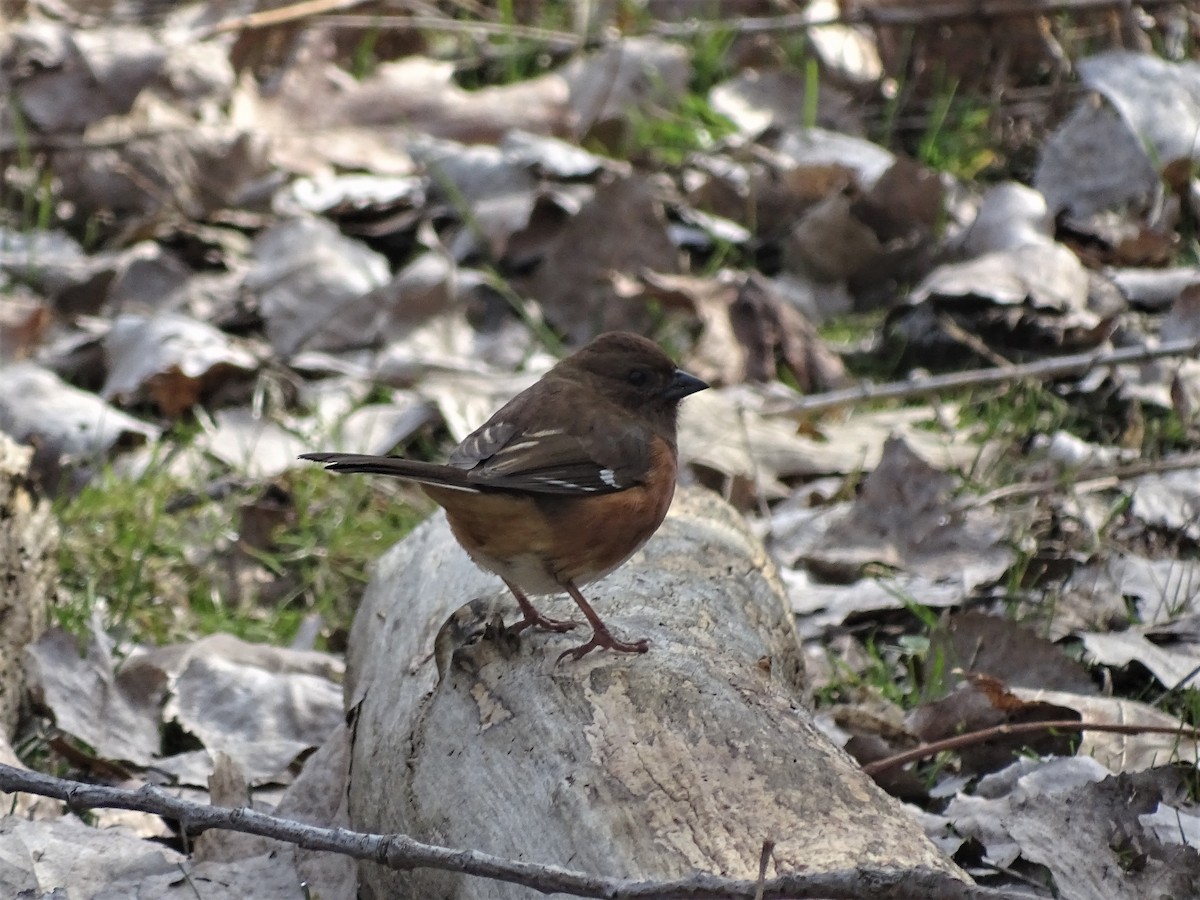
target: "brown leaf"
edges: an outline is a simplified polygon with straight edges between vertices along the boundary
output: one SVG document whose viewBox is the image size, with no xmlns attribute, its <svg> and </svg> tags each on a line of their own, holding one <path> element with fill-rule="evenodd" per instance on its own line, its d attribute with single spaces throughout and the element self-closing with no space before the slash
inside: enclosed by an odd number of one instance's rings
<svg viewBox="0 0 1200 900">
<path fill-rule="evenodd" d="M 51 311 L 46 304 L 32 297 L 22 296 L 15 292 L 9 296 L 0 298 L 0 360 L 11 361 L 25 359 L 40 342 L 52 321 Z"/>
<path fill-rule="evenodd" d="M 925 462 L 901 437 L 887 439 L 880 462 L 864 482 L 861 493 L 846 515 L 830 525 L 821 541 L 803 555 L 806 564 L 827 571 L 836 570 L 857 572 L 873 562 L 948 582 L 973 583 L 998 576 L 1013 558 L 1002 537 L 1010 526 L 1007 517 L 986 509 L 965 510 L 953 502 L 952 495 L 957 479 Z"/>
<path fill-rule="evenodd" d="M 599 181 L 593 196 L 560 230 L 555 238 L 546 245 L 545 255 L 527 284 L 528 293 L 541 304 L 548 322 L 566 335 L 572 344 L 581 344 L 603 331 L 616 330 L 646 331 L 650 316 L 643 303 L 613 297 L 611 282 L 613 273 L 635 274 L 642 271 L 677 272 L 680 266 L 679 254 L 668 235 L 664 212 L 644 177 L 608 175 Z"/>
<path fill-rule="evenodd" d="M 1067 656 L 1059 646 L 1039 636 L 1023 625 L 1001 617 L 967 611 L 949 614 L 930 636 L 930 646 L 925 665 L 926 676 L 933 676 L 933 666 L 945 673 L 958 669 L 989 676 L 1014 686 L 1067 690 L 1079 693 L 1095 693 L 1096 687 L 1085 667 Z"/>
<path fill-rule="evenodd" d="M 980 731 L 1000 725 L 1045 721 L 1080 720 L 1080 716 L 1073 709 L 1044 702 L 1026 702 L 1010 692 L 1001 681 L 984 675 L 970 675 L 967 684 L 942 699 L 924 704 L 910 714 L 905 724 L 924 741 L 933 742 L 968 732 Z M 986 741 L 974 742 L 959 749 L 963 770 L 974 772 L 995 771 L 1010 763 L 1016 755 L 1027 749 L 1042 755 L 1067 755 L 1077 738 L 1077 732 L 1055 732 L 1048 730 L 1044 733 L 993 736 Z"/>
<path fill-rule="evenodd" d="M 944 214 L 945 192 L 937 172 L 904 157 L 898 157 L 895 162 L 852 206 L 853 214 L 870 227 L 883 243 L 906 238 L 914 231 L 929 234 L 937 227 Z"/>
<path fill-rule="evenodd" d="M 728 313 L 734 333 L 746 352 L 745 376 L 747 380 L 770 381 L 775 379 L 780 365 L 790 372 L 800 390 L 809 393 L 831 390 L 847 383 L 847 375 L 840 357 L 828 349 L 812 323 L 798 310 L 787 303 L 764 277 L 751 273 L 743 283 Z"/>
<path fill-rule="evenodd" d="M 641 298 L 654 298 L 669 308 L 683 308 L 699 318 L 702 328 L 685 365 L 713 385 L 735 384 L 744 381 L 774 382 L 781 368 L 788 372 L 803 392 L 829 390 L 846 382 L 845 370 L 840 358 L 826 347 L 815 328 L 803 313 L 786 301 L 770 280 L 757 274 L 723 273 L 714 279 L 649 272 L 641 274 Z M 618 295 L 629 297 L 639 296 L 639 284 L 619 283 Z"/>
<path fill-rule="evenodd" d="M 131 404 L 147 399 L 153 401 L 161 413 L 169 418 L 178 418 L 233 377 L 244 377 L 258 367 L 257 359 L 239 341 L 207 324 L 175 314 L 153 316 L 125 315 L 117 317 L 103 343 L 109 371 L 101 396 Z"/>
<path fill-rule="evenodd" d="M 293 496 L 277 482 L 268 485 L 253 501 L 242 505 L 239 510 L 240 518 L 238 533 L 238 547 L 242 550 L 264 552 L 271 550 L 276 546 L 275 535 L 279 528 L 295 521 L 296 511 Z"/>
</svg>

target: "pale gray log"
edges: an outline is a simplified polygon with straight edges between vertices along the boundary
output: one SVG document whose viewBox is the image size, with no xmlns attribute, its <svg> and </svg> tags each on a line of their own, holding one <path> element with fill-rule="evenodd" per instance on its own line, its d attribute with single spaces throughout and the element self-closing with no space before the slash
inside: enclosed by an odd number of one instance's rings
<svg viewBox="0 0 1200 900">
<path fill-rule="evenodd" d="M 47 628 L 49 612 L 56 598 L 58 532 L 48 500 L 33 498 L 25 480 L 33 450 L 18 445 L 0 432 L 0 624 L 0 732 L 9 737 L 16 726 L 25 683 L 22 661 L 24 647 L 35 642 Z"/>
<path fill-rule="evenodd" d="M 439 515 L 383 557 L 364 598 L 351 638 L 347 691 L 359 713 L 352 756 L 350 802 L 352 828 L 405 834 L 423 840 L 617 877 L 671 879 L 701 871 L 755 879 L 763 840 L 776 842 L 766 875 L 866 867 L 959 871 L 927 841 L 914 821 L 816 730 L 801 701 L 801 661 L 786 596 L 764 551 L 733 510 L 709 492 L 683 491 L 661 532 L 627 566 L 585 591 L 618 636 L 651 638 L 652 648 L 640 657 L 597 651 L 579 662 L 554 663 L 558 653 L 587 636 L 526 633 L 517 641 L 478 633 L 498 609 L 512 620 L 515 605 L 467 560 Z M 367 864 L 360 869 L 366 897 L 492 900 L 538 896 L 529 888 L 437 871 L 398 872 Z M 456 617 L 436 641 L 437 630 L 453 612 Z M 548 615 L 570 614 L 566 606 L 554 604 Z"/>
</svg>

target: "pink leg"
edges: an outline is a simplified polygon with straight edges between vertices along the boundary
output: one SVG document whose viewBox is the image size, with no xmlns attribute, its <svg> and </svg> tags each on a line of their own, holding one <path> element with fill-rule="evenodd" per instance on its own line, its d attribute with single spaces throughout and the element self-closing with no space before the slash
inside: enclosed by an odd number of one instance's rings
<svg viewBox="0 0 1200 900">
<path fill-rule="evenodd" d="M 513 594 L 518 603 L 524 618 L 508 628 L 510 634 L 516 634 L 529 627 L 534 626 L 557 633 L 565 632 L 578 627 L 578 622 L 557 620 L 545 616 L 536 609 L 521 590 L 506 579 L 505 583 Z"/>
<path fill-rule="evenodd" d="M 599 648 L 628 653 L 645 653 L 649 648 L 649 640 L 643 639 L 632 642 L 621 641 L 614 637 L 575 585 L 568 581 L 564 586 L 579 607 L 594 630 L 592 636 L 588 642 L 565 651 L 559 656 L 557 662 L 561 662 L 568 655 L 574 660 L 578 660 L 594 649 Z"/>
</svg>

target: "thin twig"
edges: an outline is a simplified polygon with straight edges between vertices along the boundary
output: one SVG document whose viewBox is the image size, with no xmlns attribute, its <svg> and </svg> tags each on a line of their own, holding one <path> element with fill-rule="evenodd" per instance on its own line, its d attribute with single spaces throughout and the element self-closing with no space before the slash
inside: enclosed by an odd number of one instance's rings
<svg viewBox="0 0 1200 900">
<path fill-rule="evenodd" d="M 1064 13 L 1081 13 L 1128 7 L 1128 0 L 973 0 L 966 2 L 887 7 L 864 6 L 836 15 L 821 17 L 803 13 L 733 19 L 691 20 L 681 23 L 658 22 L 651 26 L 647 33 L 664 38 L 683 38 L 716 32 L 731 32 L 743 35 L 807 29 L 835 25 L 853 25 L 913 27 L 967 21 Z M 360 4 L 364 0 L 308 0 L 218 22 L 203 31 L 203 36 L 274 26 L 312 18 L 323 25 L 344 28 L 374 28 L 396 30 L 422 30 L 502 35 L 566 46 L 580 46 L 584 42 L 579 35 L 531 26 L 484 20 L 467 20 L 428 15 L 328 15 Z M 1146 8 L 1182 4 L 1182 0 L 1141 0 L 1139 6 Z M 630 35 L 613 33 L 605 42 L 617 41 Z"/>
<path fill-rule="evenodd" d="M 663 37 L 685 37 L 714 32 L 732 32 L 743 35 L 796 30 L 833 25 L 852 25 L 914 27 L 1000 18 L 1038 16 L 1056 13 L 1082 13 L 1129 7 L 1129 0 L 968 0 L 968 2 L 930 3 L 915 3 L 903 6 L 859 5 L 838 15 L 819 17 L 801 13 L 762 17 L 748 17 L 731 20 L 692 20 L 681 23 L 658 23 L 650 29 L 650 33 Z M 1184 5 L 1184 0 L 1141 0 L 1138 5 L 1144 8 L 1172 5 Z"/>
<path fill-rule="evenodd" d="M 763 900 L 766 877 L 766 873 L 771 854 L 775 846 L 773 841 L 765 840 L 762 845 L 760 856 L 758 878 L 754 900 Z"/>
<path fill-rule="evenodd" d="M 1183 339 L 1163 343 L 1153 347 L 1131 347 L 1108 351 L 1095 351 L 1042 360 L 1031 363 L 974 370 L 879 384 L 864 384 L 857 387 L 807 396 L 793 401 L 766 405 L 762 412 L 769 415 L 812 413 L 871 400 L 906 399 L 949 390 L 1005 383 L 1026 379 L 1045 379 L 1086 372 L 1100 368 L 1139 363 L 1172 356 L 1196 356 L 1200 351 L 1200 340 Z"/>
<path fill-rule="evenodd" d="M 977 745 L 1002 737 L 1050 731 L 1091 731 L 1131 735 L 1144 734 L 1166 734 L 1200 740 L 1200 731 L 1184 727 L 1084 722 L 1072 720 L 1049 721 L 1005 724 L 970 732 L 922 745 L 907 751 L 863 765 L 862 769 L 866 774 L 874 776 L 898 767 L 933 756 L 939 753 Z"/>
<path fill-rule="evenodd" d="M 850 24 L 906 27 L 995 18 L 1016 17 L 1065 12 L 1087 12 L 1126 7 L 1129 0 L 974 0 L 964 3 L 922 4 L 904 7 L 862 7 L 837 15 L 819 17 L 804 13 L 734 19 L 692 20 L 682 23 L 657 23 L 649 28 L 649 33 L 660 37 L 688 37 L 715 31 L 732 31 L 742 35 Z M 278 25 L 316 17 L 321 24 L 345 28 L 380 28 L 398 30 L 469 31 L 572 45 L 581 44 L 579 35 L 511 23 L 463 20 L 437 16 L 353 15 L 325 15 L 358 5 L 364 0 L 306 0 L 295 4 L 220 21 L 204 31 L 205 36 Z M 1150 7 L 1181 4 L 1183 0 L 1141 0 L 1140 7 Z M 627 35 L 614 35 L 614 40 Z"/>
<path fill-rule="evenodd" d="M 473 850 L 458 850 L 425 844 L 404 835 L 381 835 L 308 825 L 248 809 L 211 806 L 179 798 L 158 787 L 148 784 L 135 791 L 75 782 L 0 764 L 0 791 L 28 793 L 60 799 L 74 809 L 109 808 L 138 810 L 179 821 L 185 829 L 196 831 L 217 828 L 277 839 L 309 849 L 337 853 L 399 869 L 432 868 L 519 884 L 541 892 L 618 900 L 708 900 L 755 897 L 759 880 L 735 879 L 701 873 L 673 881 L 637 881 L 583 873 L 554 866 L 511 860 Z M 863 868 L 822 873 L 793 873 L 762 881 L 763 900 L 790 898 L 857 898 L 868 896 L 882 900 L 912 900 L 935 897 L 941 900 L 1006 900 L 1014 894 L 964 883 L 948 873 L 928 868 L 898 869 Z"/>
<path fill-rule="evenodd" d="M 203 39 L 227 32 L 248 30 L 282 24 L 304 18 L 312 18 L 317 25 L 345 29 L 368 29 L 384 31 L 429 31 L 515 38 L 568 48 L 578 48 L 585 42 L 579 35 L 539 27 L 478 20 L 461 20 L 435 16 L 355 15 L 336 14 L 320 15 L 305 10 L 310 4 L 305 3 L 221 21 L 202 30 L 198 36 Z M 341 1 L 345 5 L 353 5 L 363 0 Z M 330 6 L 337 8 L 336 0 L 328 0 Z M 313 7 L 326 0 L 313 0 Z"/>
<path fill-rule="evenodd" d="M 361 4 L 365 0 L 302 0 L 300 2 L 223 20 L 212 25 L 203 32 L 204 37 L 234 31 L 239 31 L 280 25 L 316 16 L 321 14 L 344 10 Z"/>
<path fill-rule="evenodd" d="M 1063 474 L 1057 478 L 1006 485 L 984 494 L 971 498 L 966 505 L 972 508 L 988 506 L 999 500 L 1049 493 L 1056 493 L 1066 489 L 1077 495 L 1116 488 L 1123 481 L 1147 475 L 1194 469 L 1200 469 L 1200 453 L 1190 453 L 1156 460 L 1140 461 L 1107 467 L 1084 467 L 1077 469 L 1065 468 Z"/>
<path fill-rule="evenodd" d="M 577 34 L 538 27 L 481 20 L 464 20 L 425 16 L 387 16 L 331 15 L 318 18 L 319 24 L 348 29 L 417 30 L 497 36 L 509 39 L 516 38 L 569 49 L 581 47 L 585 42 L 584 38 Z"/>
</svg>

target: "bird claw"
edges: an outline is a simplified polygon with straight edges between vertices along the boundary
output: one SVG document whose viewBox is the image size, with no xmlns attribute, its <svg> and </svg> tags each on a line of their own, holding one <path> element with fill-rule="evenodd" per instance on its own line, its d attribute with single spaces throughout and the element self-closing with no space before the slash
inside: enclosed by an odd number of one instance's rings
<svg viewBox="0 0 1200 900">
<path fill-rule="evenodd" d="M 537 627 L 543 630 L 558 633 L 566 632 L 578 627 L 580 623 L 569 620 L 559 620 L 550 618 L 538 613 L 531 614 L 525 613 L 524 617 L 519 621 L 508 627 L 507 632 L 513 636 L 530 627 Z"/>
<path fill-rule="evenodd" d="M 593 631 L 591 639 L 586 643 L 567 650 L 560 654 L 556 661 L 556 665 L 562 662 L 565 658 L 570 657 L 573 661 L 577 661 L 594 649 L 606 649 L 626 653 L 644 653 L 648 651 L 650 644 L 647 638 L 630 642 L 622 641 L 613 637 L 608 631 Z"/>
</svg>

